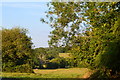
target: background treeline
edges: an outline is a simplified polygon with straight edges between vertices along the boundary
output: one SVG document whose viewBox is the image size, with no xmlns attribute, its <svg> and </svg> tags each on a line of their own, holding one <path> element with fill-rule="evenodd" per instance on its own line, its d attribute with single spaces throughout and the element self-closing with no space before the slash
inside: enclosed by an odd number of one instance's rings
<svg viewBox="0 0 120 80">
<path fill-rule="evenodd" d="M 67 62 L 65 58 L 59 56 L 59 53 L 65 50 L 63 48 L 59 49 L 61 48 L 41 48 L 43 47 L 34 49 L 34 53 L 36 57 L 35 58 L 36 63 L 34 68 L 41 69 L 52 69 L 61 68 L 65 68 L 66 65 L 67 67 Z"/>
</svg>

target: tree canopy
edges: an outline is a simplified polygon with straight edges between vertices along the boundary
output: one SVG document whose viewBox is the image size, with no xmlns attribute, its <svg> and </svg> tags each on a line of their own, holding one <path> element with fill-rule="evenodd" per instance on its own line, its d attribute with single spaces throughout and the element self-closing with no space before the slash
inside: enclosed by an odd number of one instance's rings
<svg viewBox="0 0 120 80">
<path fill-rule="evenodd" d="M 14 28 L 10 29 L 2 29 L 2 70 L 4 71 L 17 72 L 15 71 L 22 72 L 32 72 L 32 55 L 33 57 L 32 50 L 32 45 L 31 38 L 26 35 L 27 31 L 26 29 Z"/>
<path fill-rule="evenodd" d="M 51 25 L 51 27 L 54 29 L 51 32 L 50 38 L 49 45 L 53 47 L 66 46 L 68 46 L 72 49 L 68 51 L 71 52 L 73 54 L 74 58 L 73 57 L 75 65 L 76 64 L 75 66 L 79 66 L 83 65 L 85 67 L 89 66 L 90 68 L 99 69 L 104 72 L 105 70 L 105 74 L 108 76 L 111 76 L 111 74 L 107 74 L 106 71 L 114 73 L 114 74 L 120 71 L 119 65 L 120 63 L 120 58 L 119 60 L 120 54 L 119 46 L 120 48 L 120 14 L 120 2 L 52 2 L 48 4 L 49 10 L 47 13 L 46 17 L 50 20 L 49 21 L 42 19 L 41 20 L 41 21 Z"/>
</svg>

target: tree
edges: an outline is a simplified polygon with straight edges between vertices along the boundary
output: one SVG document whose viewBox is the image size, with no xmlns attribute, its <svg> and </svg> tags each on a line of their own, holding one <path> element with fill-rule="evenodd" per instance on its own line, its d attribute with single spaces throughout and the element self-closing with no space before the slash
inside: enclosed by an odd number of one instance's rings
<svg viewBox="0 0 120 80">
<path fill-rule="evenodd" d="M 33 51 L 35 51 L 36 58 L 38 59 L 38 64 L 39 64 L 43 65 L 46 61 L 47 59 L 46 58 L 47 54 L 45 48 L 37 48 Z"/>
<path fill-rule="evenodd" d="M 49 61 L 57 57 L 58 57 L 58 50 L 55 48 L 43 48 L 41 47 L 39 48 L 34 49 L 34 53 L 36 57 L 35 56 L 36 59 L 35 60 L 37 64 L 35 65 L 38 66 L 40 67 L 38 68 L 44 68 L 44 65 L 48 64 L 47 65 L 48 65 L 49 62 L 51 62 Z M 46 69 L 48 66 L 46 66 L 45 65 Z M 50 63 L 50 65 L 51 65 L 51 64 Z"/>
<path fill-rule="evenodd" d="M 120 57 L 119 52 L 120 52 L 118 48 L 119 48 L 120 44 L 119 46 L 120 38 L 119 39 L 120 34 L 120 27 L 119 23 L 120 19 L 119 13 L 120 15 L 120 2 L 81 2 L 77 3 L 71 2 L 67 2 L 61 3 L 53 2 L 49 4 L 49 11 L 47 11 L 48 15 L 47 16 L 49 19 L 49 21 L 47 22 L 43 19 L 41 19 L 43 22 L 49 23 L 54 30 L 51 32 L 49 44 L 54 47 L 57 46 L 67 46 L 72 47 L 71 50 L 75 58 L 75 63 L 77 63 L 81 62 L 87 66 L 90 66 L 94 68 L 99 68 L 107 74 L 106 72 L 107 70 L 110 71 L 116 72 L 116 73 L 120 71 L 119 66 L 120 66 L 119 63 L 120 59 L 118 58 Z"/>
<path fill-rule="evenodd" d="M 48 15 L 46 15 L 49 19 L 49 21 L 45 23 L 47 23 L 51 25 L 51 27 L 55 30 L 51 31 L 51 35 L 49 37 L 51 38 L 48 43 L 49 43 L 50 46 L 56 47 L 63 46 L 72 45 L 71 40 L 75 38 L 74 37 L 77 35 L 81 35 L 80 34 L 81 31 L 79 25 L 80 27 L 80 23 L 85 23 L 81 21 L 83 20 L 82 19 L 80 15 L 78 15 L 83 13 L 78 13 L 81 11 L 81 7 L 83 3 L 72 3 L 74 2 L 65 3 L 53 2 L 48 5 L 49 9 L 49 11 L 47 11 Z M 40 20 L 43 22 L 45 22 L 45 20 L 43 19 Z M 85 26 L 87 26 L 86 24 Z"/>
<path fill-rule="evenodd" d="M 2 69 L 3 71 L 12 72 L 32 72 L 32 62 L 33 64 L 32 57 L 33 57 L 32 50 L 32 45 L 31 38 L 26 35 L 27 31 L 26 29 L 17 28 L 13 28 L 11 29 L 2 29 Z"/>
<path fill-rule="evenodd" d="M 86 18 L 89 19 L 89 24 L 92 25 L 93 29 L 93 31 L 92 31 L 97 38 L 98 38 L 97 43 L 97 45 L 94 51 L 96 53 L 94 54 L 98 53 L 97 54 L 95 57 L 95 61 L 96 59 L 95 65 L 101 69 L 106 72 L 107 71 L 111 74 L 106 74 L 109 76 L 113 75 L 114 74 L 115 74 L 120 71 L 119 67 L 120 59 L 119 60 L 120 55 L 119 52 L 120 52 L 119 48 L 120 44 L 120 23 L 119 25 L 120 19 L 120 15 L 119 17 L 120 11 L 120 2 L 110 2 L 108 3 L 88 3 L 85 5 L 89 7 L 88 8 L 86 11 L 85 15 L 89 17 Z"/>
</svg>

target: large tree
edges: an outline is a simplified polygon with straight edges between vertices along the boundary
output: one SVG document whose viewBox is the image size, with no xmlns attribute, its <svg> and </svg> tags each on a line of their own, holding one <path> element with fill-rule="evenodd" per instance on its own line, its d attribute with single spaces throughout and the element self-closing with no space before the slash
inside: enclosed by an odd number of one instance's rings
<svg viewBox="0 0 120 80">
<path fill-rule="evenodd" d="M 65 3 L 53 2 L 49 4 L 48 3 L 49 11 L 46 12 L 49 14 L 45 15 L 49 18 L 49 21 L 48 22 L 43 19 L 40 20 L 44 22 L 45 22 L 49 24 L 50 24 L 53 29 L 50 34 L 52 34 L 48 37 L 50 37 L 49 44 L 49 45 L 54 47 L 58 46 L 57 47 L 62 46 L 73 45 L 71 44 L 71 40 L 73 40 L 74 39 L 76 35 L 80 35 L 80 32 L 82 32 L 81 27 L 83 27 L 83 25 L 87 27 L 88 25 L 85 24 L 85 22 L 83 22 L 82 17 L 82 15 L 79 15 L 83 13 L 82 8 L 81 9 L 83 3 L 72 3 L 74 2 Z M 81 24 L 82 23 L 84 24 Z"/>
<path fill-rule="evenodd" d="M 119 65 L 120 61 L 119 57 L 120 57 L 119 51 L 120 52 L 119 48 L 120 44 L 120 19 L 120 2 L 76 2 L 78 3 L 70 2 L 65 2 L 61 3 L 57 2 L 53 2 L 49 4 L 49 9 L 47 17 L 49 18 L 49 21 L 48 22 L 43 19 L 41 19 L 42 21 L 47 23 L 50 24 L 53 29 L 53 30 L 51 33 L 50 38 L 51 38 L 49 42 L 50 46 L 62 46 L 60 45 L 72 47 L 71 49 L 74 56 L 75 63 L 79 64 L 83 64 L 86 66 L 92 66 L 93 68 L 97 68 L 104 69 L 100 71 L 106 71 L 106 69 L 113 72 L 119 72 L 120 70 Z"/>
<path fill-rule="evenodd" d="M 11 29 L 2 29 L 2 69 L 3 71 L 18 72 L 32 72 L 32 56 L 33 58 L 32 49 L 32 45 L 31 38 L 27 36 L 27 30 L 25 29 L 17 28 L 13 28 Z"/>
</svg>

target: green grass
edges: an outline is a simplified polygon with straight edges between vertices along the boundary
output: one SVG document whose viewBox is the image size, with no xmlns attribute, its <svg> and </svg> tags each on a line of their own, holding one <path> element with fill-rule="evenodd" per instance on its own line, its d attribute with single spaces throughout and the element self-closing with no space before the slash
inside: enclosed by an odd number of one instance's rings
<svg viewBox="0 0 120 80">
<path fill-rule="evenodd" d="M 86 68 L 70 68 L 68 69 L 34 69 L 34 72 L 36 73 L 2 73 L 1 77 L 2 76 L 4 78 L 87 78 L 83 76 L 87 75 L 86 74 L 86 72 L 88 77 L 93 71 Z"/>
</svg>

